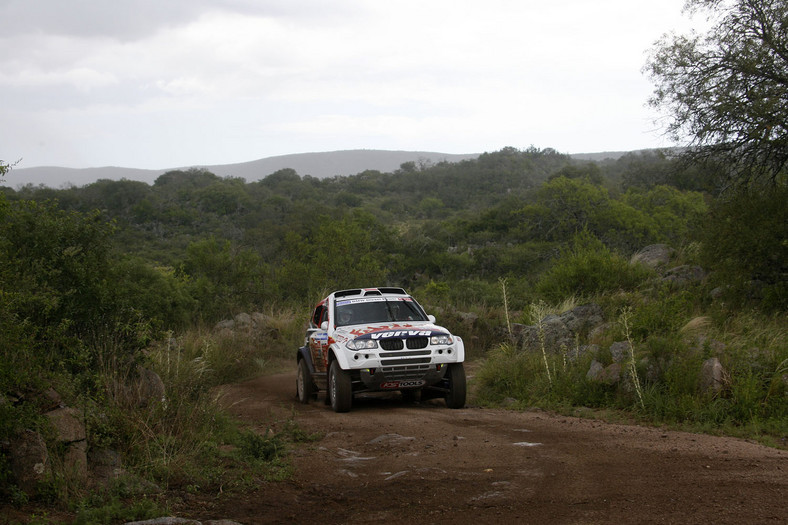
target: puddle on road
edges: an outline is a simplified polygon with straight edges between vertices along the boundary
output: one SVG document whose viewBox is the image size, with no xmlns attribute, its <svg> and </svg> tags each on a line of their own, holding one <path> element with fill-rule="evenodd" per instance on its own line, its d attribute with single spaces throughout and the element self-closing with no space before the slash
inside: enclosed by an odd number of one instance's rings
<svg viewBox="0 0 788 525">
<path fill-rule="evenodd" d="M 542 443 L 522 442 L 517 442 L 512 444 L 515 446 L 528 447 L 542 446 Z"/>
</svg>

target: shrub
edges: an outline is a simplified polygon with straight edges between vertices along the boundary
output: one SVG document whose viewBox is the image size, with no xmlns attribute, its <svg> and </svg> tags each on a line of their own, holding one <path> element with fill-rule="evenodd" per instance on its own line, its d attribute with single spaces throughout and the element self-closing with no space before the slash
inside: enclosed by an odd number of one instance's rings
<svg viewBox="0 0 788 525">
<path fill-rule="evenodd" d="M 573 295 L 584 297 L 613 291 L 634 289 L 650 275 L 650 271 L 640 265 L 630 265 L 627 260 L 609 250 L 603 243 L 587 232 L 582 232 L 575 236 L 569 249 L 564 250 L 551 267 L 542 276 L 536 286 L 537 292 L 550 302 L 556 302 Z"/>
<path fill-rule="evenodd" d="M 729 299 L 739 303 L 756 303 L 761 308 L 773 311 L 784 310 L 788 305 L 788 211 L 788 186 L 782 185 L 768 190 L 740 192 L 727 200 L 718 202 L 712 209 L 703 232 L 701 257 L 705 265 L 716 272 L 715 281 L 727 286 Z"/>
</svg>

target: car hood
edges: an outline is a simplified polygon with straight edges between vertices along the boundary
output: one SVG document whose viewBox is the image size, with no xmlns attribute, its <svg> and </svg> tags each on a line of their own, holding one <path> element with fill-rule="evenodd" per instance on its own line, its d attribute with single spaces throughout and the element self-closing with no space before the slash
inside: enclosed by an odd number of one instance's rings
<svg viewBox="0 0 788 525">
<path fill-rule="evenodd" d="M 333 332 L 333 339 L 338 342 L 342 342 L 354 339 L 374 339 L 424 337 L 429 337 L 435 335 L 448 335 L 449 331 L 442 327 L 426 321 L 420 322 L 382 323 L 364 325 L 355 325 L 339 327 Z"/>
</svg>

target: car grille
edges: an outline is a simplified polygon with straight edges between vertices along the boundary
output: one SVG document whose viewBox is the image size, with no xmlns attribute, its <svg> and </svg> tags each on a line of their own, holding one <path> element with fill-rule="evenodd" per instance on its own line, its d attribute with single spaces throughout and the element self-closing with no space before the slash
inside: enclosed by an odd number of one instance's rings
<svg viewBox="0 0 788 525">
<path fill-rule="evenodd" d="M 423 378 L 425 373 L 430 369 L 431 357 L 431 350 L 405 350 L 407 351 L 387 352 L 381 352 L 379 355 L 381 363 L 381 369 L 387 380 L 418 380 Z"/>
<path fill-rule="evenodd" d="M 409 338 L 405 340 L 406 342 L 407 348 L 412 349 L 418 349 L 427 348 L 429 340 L 427 337 L 412 337 L 414 338 Z"/>
<path fill-rule="evenodd" d="M 428 347 L 429 339 L 426 337 L 412 337 L 414 338 L 400 339 L 384 339 L 379 342 L 382 349 L 388 351 L 392 351 L 401 350 L 406 347 L 409 349 L 422 349 Z"/>
<path fill-rule="evenodd" d="M 402 339 L 384 339 L 380 341 L 380 345 L 383 350 L 391 351 L 396 350 L 400 350 L 404 348 L 403 341 Z"/>
</svg>

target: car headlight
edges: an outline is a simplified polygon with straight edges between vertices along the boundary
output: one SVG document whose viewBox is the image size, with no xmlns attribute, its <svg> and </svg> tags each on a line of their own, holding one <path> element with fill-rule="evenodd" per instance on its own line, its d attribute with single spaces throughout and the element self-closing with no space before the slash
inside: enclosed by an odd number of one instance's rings
<svg viewBox="0 0 788 525">
<path fill-rule="evenodd" d="M 346 343 L 346 347 L 351 350 L 357 351 L 358 350 L 374 349 L 378 347 L 377 341 L 370 339 L 354 339 L 356 340 L 351 340 Z"/>
<path fill-rule="evenodd" d="M 435 335 L 430 337 L 430 341 L 432 345 L 450 345 L 454 342 L 450 335 Z"/>
</svg>

